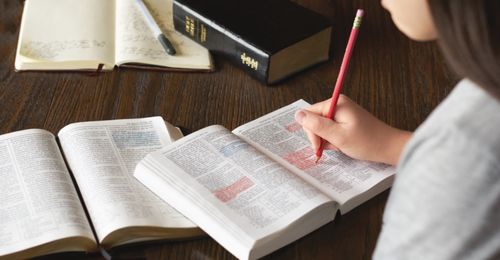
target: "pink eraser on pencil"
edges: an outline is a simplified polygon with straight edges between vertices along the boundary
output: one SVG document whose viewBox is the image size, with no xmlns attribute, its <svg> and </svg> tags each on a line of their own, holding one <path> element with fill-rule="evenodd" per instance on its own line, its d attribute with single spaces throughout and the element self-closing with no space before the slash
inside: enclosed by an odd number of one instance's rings
<svg viewBox="0 0 500 260">
<path fill-rule="evenodd" d="M 364 10 L 362 9 L 358 9 L 356 15 L 358 17 L 362 17 L 364 14 Z"/>
</svg>

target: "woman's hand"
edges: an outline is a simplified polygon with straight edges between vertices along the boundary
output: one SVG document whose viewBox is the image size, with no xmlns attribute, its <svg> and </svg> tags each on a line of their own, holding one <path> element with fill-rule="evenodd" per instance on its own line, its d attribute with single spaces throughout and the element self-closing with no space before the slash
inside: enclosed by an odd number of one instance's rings
<svg viewBox="0 0 500 260">
<path fill-rule="evenodd" d="M 400 130 L 392 127 L 379 120 L 344 95 L 340 95 L 337 105 L 334 120 L 331 120 L 325 117 L 328 112 L 330 104 L 330 99 L 317 103 L 306 109 L 298 111 L 295 115 L 296 121 L 301 124 L 306 132 L 314 150 L 320 146 L 321 138 L 325 139 L 324 149 L 332 149 L 339 150 L 345 154 L 355 159 L 366 160 L 385 163 L 395 165 L 398 161 L 404 146 L 411 136 L 411 132 Z"/>
</svg>

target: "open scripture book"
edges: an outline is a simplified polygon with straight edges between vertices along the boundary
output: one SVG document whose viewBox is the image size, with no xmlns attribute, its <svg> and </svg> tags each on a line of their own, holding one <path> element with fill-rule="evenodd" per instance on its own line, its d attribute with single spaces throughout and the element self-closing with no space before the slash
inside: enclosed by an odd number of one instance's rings
<svg viewBox="0 0 500 260">
<path fill-rule="evenodd" d="M 237 128 L 231 132 L 223 127 L 215 125 L 200 130 L 146 156 L 137 166 L 134 176 L 160 197 L 196 224 L 235 256 L 241 259 L 253 259 L 261 257 L 294 241 L 333 220 L 338 210 L 343 214 L 351 210 L 391 186 L 396 168 L 386 165 L 354 160 L 339 152 L 325 151 L 320 161 L 315 165 L 315 155 L 302 128 L 294 119 L 294 112 L 309 105 L 301 100 Z"/>
<path fill-rule="evenodd" d="M 212 70 L 212 62 L 208 50 L 173 29 L 172 0 L 144 0 L 162 31 L 170 40 L 177 51 L 177 55 L 171 56 L 167 54 L 145 21 L 137 5 L 135 0 L 26 0 L 21 24 L 15 64 L 16 70 L 97 70 L 102 63 L 104 70 L 111 70 L 115 66 L 141 67 L 174 70 Z"/>
<path fill-rule="evenodd" d="M 174 239 L 199 236 L 204 234 L 197 226 L 157 197 L 133 177 L 133 171 L 136 165 L 145 155 L 162 147 L 182 135 L 178 129 L 164 122 L 161 117 L 74 123 L 66 126 L 58 134 L 59 146 L 54 135 L 47 131 L 39 129 L 26 130 L 0 135 L 0 258 L 16 259 L 66 251 L 95 251 L 99 247 L 108 248 L 129 243 L 160 239 Z M 63 156 L 65 157 L 72 175 L 66 166 Z"/>
</svg>

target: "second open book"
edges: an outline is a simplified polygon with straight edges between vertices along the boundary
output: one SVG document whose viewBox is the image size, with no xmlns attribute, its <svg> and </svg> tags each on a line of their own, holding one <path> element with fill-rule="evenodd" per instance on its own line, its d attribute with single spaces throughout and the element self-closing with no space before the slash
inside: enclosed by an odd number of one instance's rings
<svg viewBox="0 0 500 260">
<path fill-rule="evenodd" d="M 339 152 L 327 151 L 316 165 L 314 153 L 300 125 L 294 121 L 294 112 L 309 105 L 301 100 L 237 128 L 231 132 L 221 126 L 211 126 L 198 131 L 160 150 L 147 155 L 137 166 L 134 176 L 156 194 L 196 224 L 239 259 L 252 259 L 261 257 L 295 240 L 333 220 L 338 210 L 344 214 L 382 191 L 390 187 L 396 169 L 386 165 L 354 160 Z"/>
<path fill-rule="evenodd" d="M 176 239 L 199 236 L 203 233 L 197 226 L 159 199 L 134 178 L 132 174 L 138 161 L 147 154 L 164 146 L 181 135 L 179 130 L 167 123 L 160 116 L 151 118 L 80 122 L 67 125 L 58 134 L 59 146 L 55 136 L 46 130 L 38 129 L 29 129 L 0 135 L 0 259 L 20 259 L 64 251 L 96 251 L 98 246 L 109 248 L 135 242 L 160 239 Z M 67 159 L 67 168 L 63 156 Z"/>
</svg>

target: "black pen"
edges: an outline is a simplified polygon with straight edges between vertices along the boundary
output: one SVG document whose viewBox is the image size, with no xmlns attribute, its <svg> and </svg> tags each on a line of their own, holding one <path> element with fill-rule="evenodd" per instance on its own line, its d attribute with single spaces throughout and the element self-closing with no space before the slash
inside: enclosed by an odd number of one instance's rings
<svg viewBox="0 0 500 260">
<path fill-rule="evenodd" d="M 168 39 L 163 33 L 154 19 L 143 1 L 144 0 L 136 0 L 136 2 L 144 17 L 147 23 L 165 50 L 169 55 L 175 55 L 176 51 L 172 44 Z"/>
</svg>

